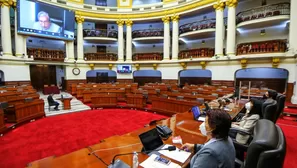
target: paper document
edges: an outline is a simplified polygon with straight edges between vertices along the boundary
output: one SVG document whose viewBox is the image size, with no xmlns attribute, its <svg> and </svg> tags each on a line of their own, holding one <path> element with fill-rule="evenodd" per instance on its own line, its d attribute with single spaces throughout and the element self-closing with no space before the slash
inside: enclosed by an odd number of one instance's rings
<svg viewBox="0 0 297 168">
<path fill-rule="evenodd" d="M 175 160 L 179 162 L 184 163 L 188 158 L 191 154 L 192 153 L 188 152 L 182 150 L 176 149 L 175 151 L 171 151 L 165 150 L 157 151 L 163 155 L 165 155 L 165 156 Z M 163 145 L 165 146 L 161 149 L 168 148 L 168 146 L 171 146 L 169 145 Z"/>
<path fill-rule="evenodd" d="M 200 121 L 204 122 L 205 121 L 205 117 L 200 117 L 199 116 L 198 121 Z"/>
<path fill-rule="evenodd" d="M 182 167 L 177 164 L 172 162 L 171 161 L 169 165 L 167 165 L 154 161 L 155 159 L 158 155 L 154 154 L 153 153 L 150 157 L 140 164 L 140 166 L 144 167 L 145 168 L 180 168 Z"/>
</svg>

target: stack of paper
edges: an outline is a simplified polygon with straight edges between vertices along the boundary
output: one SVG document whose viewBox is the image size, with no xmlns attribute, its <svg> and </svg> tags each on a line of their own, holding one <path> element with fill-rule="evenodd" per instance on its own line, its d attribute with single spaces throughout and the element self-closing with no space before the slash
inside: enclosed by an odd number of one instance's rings
<svg viewBox="0 0 297 168">
<path fill-rule="evenodd" d="M 171 161 L 169 165 L 167 165 L 154 161 L 157 156 L 156 154 L 152 154 L 150 157 L 140 164 L 140 166 L 144 167 L 145 168 L 180 168 L 182 167 L 177 164 L 172 162 Z"/>
<path fill-rule="evenodd" d="M 183 163 L 188 159 L 191 154 L 192 153 L 188 152 L 182 150 L 176 149 L 175 151 L 171 151 L 165 150 L 158 151 L 158 152 L 167 157 L 175 160 L 179 162 Z M 169 145 L 163 145 L 165 146 L 161 149 L 168 148 L 168 146 L 171 146 Z"/>
</svg>

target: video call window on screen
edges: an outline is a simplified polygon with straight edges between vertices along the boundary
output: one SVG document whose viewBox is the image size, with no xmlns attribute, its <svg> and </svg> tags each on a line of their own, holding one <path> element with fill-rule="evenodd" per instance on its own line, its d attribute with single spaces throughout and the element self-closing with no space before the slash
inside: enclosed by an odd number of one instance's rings
<svg viewBox="0 0 297 168">
<path fill-rule="evenodd" d="M 132 73 L 132 69 L 131 65 L 118 65 L 117 70 L 118 73 Z"/>
<path fill-rule="evenodd" d="M 18 32 L 24 34 L 43 36 L 62 39 L 70 40 L 74 40 L 74 30 L 75 22 L 74 18 L 75 16 L 74 12 L 67 9 L 62 8 L 39 2 L 36 1 L 24 0 L 17 1 L 18 8 Z"/>
</svg>

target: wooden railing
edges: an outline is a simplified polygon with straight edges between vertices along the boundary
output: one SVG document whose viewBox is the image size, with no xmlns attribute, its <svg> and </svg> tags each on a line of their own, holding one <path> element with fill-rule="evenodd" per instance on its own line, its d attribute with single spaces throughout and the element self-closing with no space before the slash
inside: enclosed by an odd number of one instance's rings
<svg viewBox="0 0 297 168">
<path fill-rule="evenodd" d="M 164 32 L 163 33 L 163 29 L 146 29 L 142 30 L 134 30 L 132 33 L 132 38 L 143 37 L 152 37 L 163 36 Z"/>
<path fill-rule="evenodd" d="M 27 48 L 27 53 L 29 57 L 30 58 L 34 58 L 34 60 L 38 60 L 57 61 L 64 61 L 64 59 L 66 55 L 65 51 L 57 50 L 40 49 L 38 48 Z"/>
<path fill-rule="evenodd" d="M 192 31 L 201 30 L 211 28 L 215 28 L 216 26 L 216 19 L 205 19 L 203 20 L 202 20 L 190 23 L 185 24 L 180 26 L 179 29 L 180 34 Z"/>
<path fill-rule="evenodd" d="M 83 32 L 84 37 L 104 37 L 117 38 L 118 34 L 119 33 L 115 30 L 111 30 L 111 31 L 104 29 L 84 29 Z"/>
<path fill-rule="evenodd" d="M 133 54 L 132 59 L 133 61 L 146 60 L 163 60 L 163 54 L 161 53 L 135 53 L 137 54 Z"/>
<path fill-rule="evenodd" d="M 111 53 L 85 53 L 84 55 L 84 59 L 87 61 L 99 60 L 103 60 L 116 61 L 118 60 L 118 58 L 117 54 Z"/>
<path fill-rule="evenodd" d="M 178 57 L 180 59 L 196 58 L 205 57 L 210 57 L 214 56 L 214 48 L 201 48 L 197 49 L 193 49 L 180 51 Z"/>
<path fill-rule="evenodd" d="M 287 46 L 287 41 L 285 40 L 269 40 L 271 41 L 266 41 L 254 42 L 238 44 L 237 47 L 237 55 L 253 54 L 266 53 L 271 53 L 286 52 Z"/>
<path fill-rule="evenodd" d="M 281 15 L 290 15 L 290 3 L 284 2 L 286 3 L 281 3 L 269 5 L 262 6 L 255 8 L 249 10 L 243 11 L 237 14 L 237 24 L 243 22 L 253 20 L 270 17 Z"/>
</svg>

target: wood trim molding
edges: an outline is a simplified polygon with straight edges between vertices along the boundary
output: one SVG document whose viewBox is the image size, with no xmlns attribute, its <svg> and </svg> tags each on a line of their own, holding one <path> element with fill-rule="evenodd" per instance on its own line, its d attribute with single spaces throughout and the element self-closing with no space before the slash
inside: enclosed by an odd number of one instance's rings
<svg viewBox="0 0 297 168">
<path fill-rule="evenodd" d="M 5 86 L 16 86 L 27 85 L 31 85 L 31 81 L 6 81 L 4 82 Z"/>
</svg>

